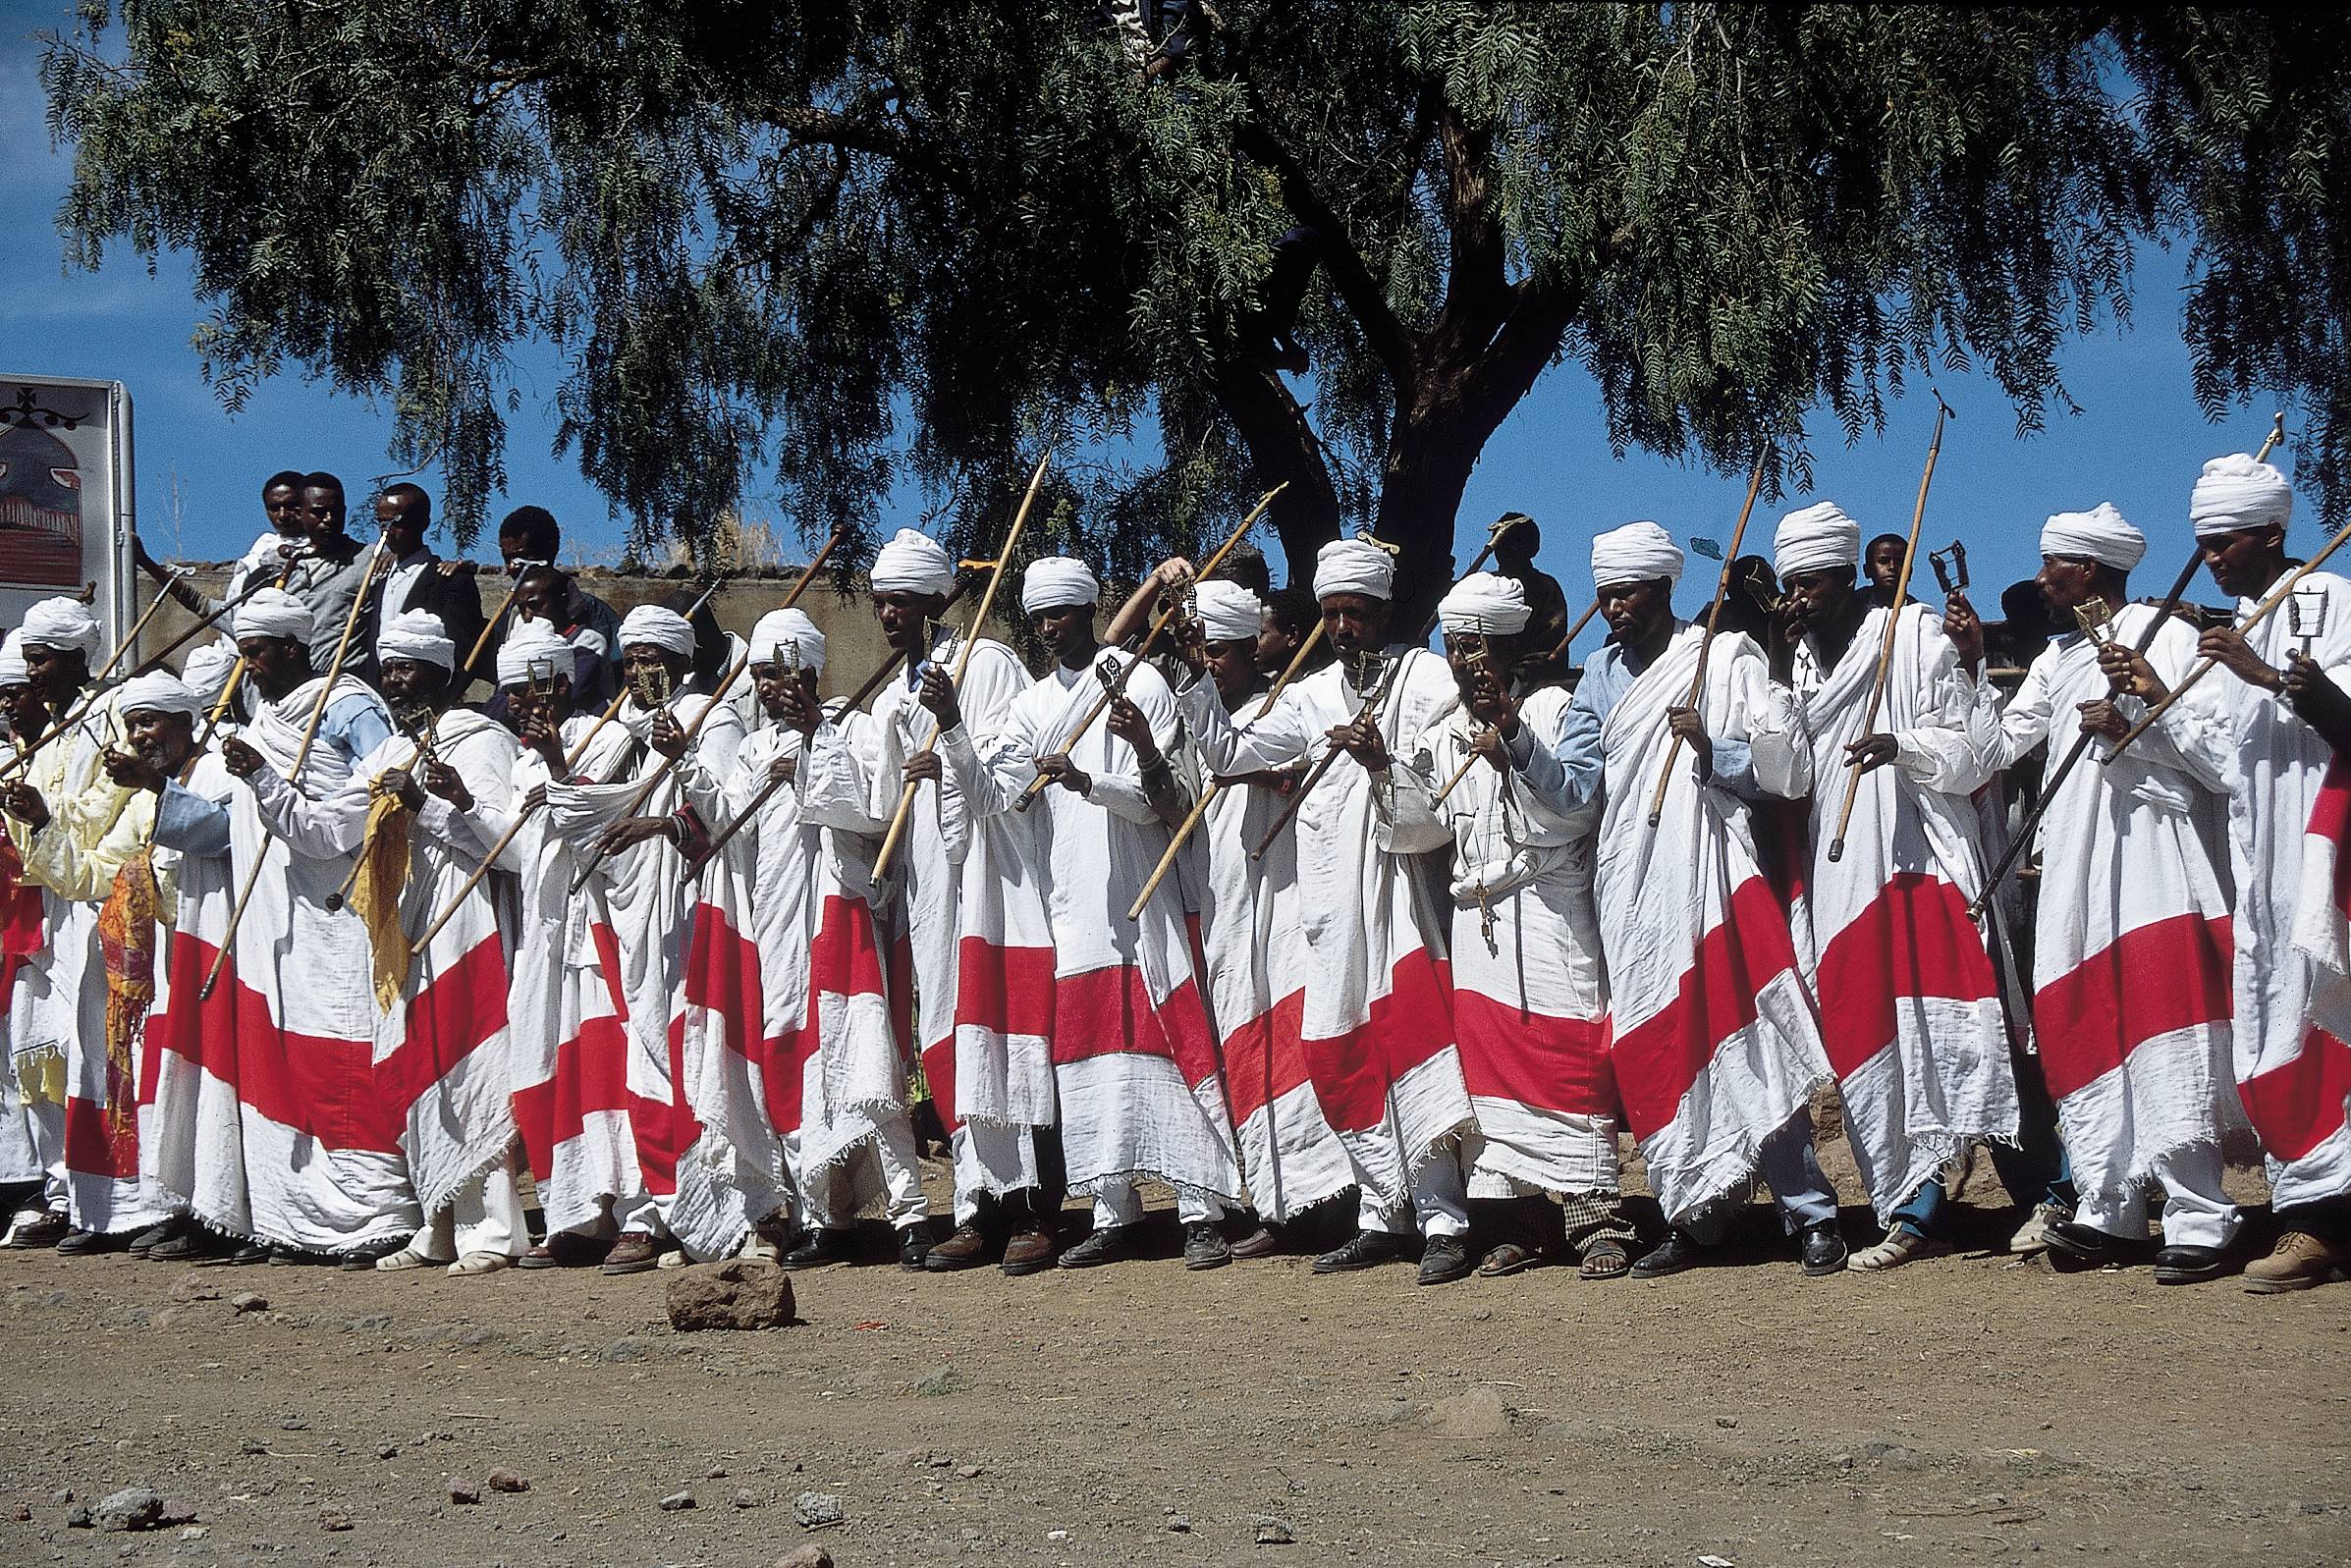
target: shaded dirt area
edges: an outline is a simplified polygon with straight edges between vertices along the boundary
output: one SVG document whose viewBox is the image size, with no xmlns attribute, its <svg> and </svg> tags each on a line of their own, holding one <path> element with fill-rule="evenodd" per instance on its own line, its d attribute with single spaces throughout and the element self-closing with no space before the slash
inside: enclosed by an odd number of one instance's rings
<svg viewBox="0 0 2351 1568">
<path fill-rule="evenodd" d="M 474 1280 L 281 1268 L 204 1271 L 222 1299 L 174 1304 L 179 1270 L 113 1257 L 0 1253 L 0 1316 L 9 1349 L 0 1403 L 0 1562 L 704 1564 L 759 1568 L 812 1541 L 845 1568 L 889 1564 L 1523 1563 L 1737 1565 L 1967 1562 L 2329 1565 L 2351 1558 L 2351 1286 L 2258 1299 L 2235 1284 L 2159 1289 L 2146 1271 L 2055 1276 L 2046 1263 L 1961 1252 L 1883 1276 L 1802 1280 L 1759 1208 L 1736 1264 L 1655 1283 L 1582 1283 L 1564 1269 L 1423 1291 L 1403 1267 L 1318 1280 L 1295 1256 L 1186 1275 L 1164 1212 L 1163 1258 L 1079 1274 L 910 1276 L 879 1264 L 798 1276 L 801 1326 L 767 1333 L 673 1334 L 661 1305 L 668 1274 L 507 1273 Z M 135 1535 L 67 1527 L 70 1502 L 147 1485 L 194 1511 L 196 1523 Z M 506 1468 L 530 1489 L 455 1504 L 446 1484 Z M 845 1522 L 810 1531 L 793 1517 L 801 1492 L 837 1497 Z M 2006 1214 L 1970 1211 L 1972 1240 L 2005 1235 Z M 236 1311 L 238 1291 L 263 1294 L 267 1310 Z"/>
</svg>

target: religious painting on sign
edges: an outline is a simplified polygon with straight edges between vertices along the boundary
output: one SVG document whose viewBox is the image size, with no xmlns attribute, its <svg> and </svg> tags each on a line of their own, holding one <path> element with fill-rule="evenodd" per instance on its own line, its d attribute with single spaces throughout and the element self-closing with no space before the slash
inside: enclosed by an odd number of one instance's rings
<svg viewBox="0 0 2351 1568">
<path fill-rule="evenodd" d="M 103 409 L 104 398 L 81 389 L 55 388 L 46 399 L 37 398 L 33 387 L 21 387 L 14 404 L 0 406 L 0 581 L 76 590 L 83 581 L 83 471 L 80 458 L 60 432 L 73 432 Z M 78 403 L 84 399 L 94 406 L 87 409 L 56 407 L 53 402 Z"/>
</svg>

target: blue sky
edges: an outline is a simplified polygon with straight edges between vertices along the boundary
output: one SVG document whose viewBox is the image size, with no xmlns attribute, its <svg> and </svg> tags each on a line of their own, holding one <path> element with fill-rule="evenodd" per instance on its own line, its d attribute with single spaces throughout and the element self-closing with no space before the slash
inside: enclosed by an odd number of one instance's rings
<svg viewBox="0 0 2351 1568">
<path fill-rule="evenodd" d="M 122 379 L 134 396 L 140 529 L 156 554 L 217 559 L 241 553 L 259 530 L 258 482 L 279 467 L 331 468 L 356 487 L 388 469 L 389 416 L 379 408 L 290 373 L 265 384 L 234 417 L 220 407 L 188 342 L 206 305 L 192 297 L 186 262 L 167 254 L 154 270 L 119 246 L 98 273 L 64 273 L 55 216 L 69 180 L 70 154 L 49 148 L 31 33 L 68 23 L 65 0 L 0 0 L 0 253 L 12 258 L 10 288 L 0 292 L 0 372 Z M 1925 545 L 1964 538 L 1983 596 L 2035 568 L 2039 523 L 2050 513 L 2110 501 L 2151 536 L 2151 564 L 2138 590 L 2160 593 L 2187 547 L 2186 497 L 2203 460 L 2222 452 L 2254 449 L 2267 432 L 2272 406 L 2257 404 L 2213 426 L 2195 406 L 2177 313 L 2184 258 L 2151 251 L 2141 265 L 2136 327 L 2106 330 L 2072 347 L 2064 365 L 2079 415 L 2052 413 L 2048 431 L 2022 438 L 1998 389 L 1980 376 L 1947 376 L 1939 385 L 1960 416 L 1947 431 L 1923 535 Z M 1580 596 L 1590 534 L 1639 516 L 1656 517 L 1676 535 L 1728 539 L 1744 482 L 1634 452 L 1619 462 L 1611 455 L 1591 379 L 1567 363 L 1549 372 L 1489 446 L 1465 495 L 1457 548 L 1464 563 L 1493 517 L 1513 508 L 1535 514 L 1545 529 L 1544 565 Z M 526 406 L 510 423 L 507 506 L 546 505 L 566 523 L 567 549 L 592 561 L 617 559 L 625 529 L 573 465 L 552 457 L 554 356 L 540 353 L 518 376 Z M 1813 443 L 1820 495 L 1835 499 L 1873 533 L 1906 528 L 1934 415 L 1933 401 L 1920 388 L 1891 409 L 1887 432 L 1849 448 L 1825 416 Z M 1773 520 L 1809 497 L 1759 506 L 1747 548 L 1767 553 Z M 1681 596 L 1685 609 L 1712 590 L 1712 567 L 1695 560 Z M 919 522 L 915 496 L 903 515 L 883 518 L 885 528 Z M 746 512 L 773 517 L 755 483 Z"/>
</svg>

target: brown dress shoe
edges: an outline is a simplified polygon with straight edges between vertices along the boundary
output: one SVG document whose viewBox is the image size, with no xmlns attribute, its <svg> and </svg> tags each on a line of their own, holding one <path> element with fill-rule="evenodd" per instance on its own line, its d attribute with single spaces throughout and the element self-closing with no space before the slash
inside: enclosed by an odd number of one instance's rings
<svg viewBox="0 0 2351 1568">
<path fill-rule="evenodd" d="M 71 1227 L 67 1212 L 57 1209 L 34 1217 L 20 1218 L 9 1233 L 6 1244 L 12 1248 L 22 1250 L 53 1248 L 66 1237 Z"/>
<path fill-rule="evenodd" d="M 628 1230 L 621 1233 L 605 1256 L 599 1271 L 607 1275 L 622 1275 L 650 1271 L 656 1268 L 663 1248 L 648 1231 Z"/>
<path fill-rule="evenodd" d="M 976 1267 L 985 1262 L 990 1245 L 988 1234 L 976 1223 L 960 1224 L 945 1239 L 930 1247 L 924 1259 L 923 1267 L 930 1271 L 953 1271 Z"/>
<path fill-rule="evenodd" d="M 1002 1271 L 1008 1275 L 1016 1276 L 1029 1274 L 1051 1269 L 1055 1264 L 1058 1246 L 1053 1234 L 1041 1226 L 1033 1225 L 1015 1233 L 1007 1241 L 1001 1264 Z"/>
<path fill-rule="evenodd" d="M 2291 1229 L 2282 1233 L 2270 1254 L 2244 1269 L 2245 1287 L 2249 1292 L 2268 1294 L 2295 1291 L 2351 1278 L 2351 1254 L 2309 1232 Z"/>
<path fill-rule="evenodd" d="M 1230 1243 L 1230 1257 L 1237 1259 L 1253 1259 L 1271 1256 L 1281 1249 L 1283 1241 L 1280 1231 L 1272 1223 L 1262 1223 Z"/>
</svg>

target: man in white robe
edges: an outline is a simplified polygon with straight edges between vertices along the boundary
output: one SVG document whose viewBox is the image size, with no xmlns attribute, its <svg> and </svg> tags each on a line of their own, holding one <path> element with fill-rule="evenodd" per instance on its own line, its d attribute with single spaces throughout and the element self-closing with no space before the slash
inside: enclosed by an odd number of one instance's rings
<svg viewBox="0 0 2351 1568">
<path fill-rule="evenodd" d="M 2053 639 L 2003 706 L 1986 682 L 1978 700 L 1997 721 L 1985 740 L 1994 768 L 2006 768 L 2041 744 L 2061 759 L 2084 730 L 2102 738 L 2048 802 L 2039 833 L 2042 861 L 2035 938 L 2035 1034 L 2080 1197 L 2075 1217 L 2047 1227 L 2051 1257 L 2085 1267 L 2154 1260 L 2159 1283 L 2190 1283 L 2221 1272 L 2242 1219 L 2222 1188 L 2224 1146 L 2250 1140 L 2232 1078 L 2229 909 L 2217 799 L 2174 741 L 2187 724 L 2220 724 L 2217 683 L 2208 680 L 2186 695 L 2180 724 L 2156 726 L 2116 759 L 2108 752 L 2142 711 L 2129 685 L 2177 682 L 2195 659 L 2196 636 L 2183 621 L 2166 621 L 2142 660 L 2130 655 L 2157 610 L 2128 602 L 2128 573 L 2146 552 L 2146 538 L 2108 504 L 2089 512 L 2053 514 L 2044 527 L 2039 591 L 2053 615 L 2083 627 Z M 2148 1187 L 2163 1188 L 2162 1249 L 2149 1243 Z"/>
<path fill-rule="evenodd" d="M 1318 556 L 1313 587 L 1339 663 L 1291 684 L 1271 712 L 1242 727 L 1230 718 L 1212 683 L 1198 678 L 1206 658 L 1196 642 L 1185 649 L 1195 675 L 1181 695 L 1182 716 L 1212 772 L 1235 775 L 1279 768 L 1313 755 L 1335 759 L 1295 813 L 1299 907 L 1307 950 L 1301 1030 L 1307 1068 L 1323 1112 L 1347 1152 L 1359 1194 L 1356 1237 L 1314 1261 L 1317 1272 L 1352 1271 L 1404 1258 L 1416 1227 L 1422 1238 L 1419 1281 L 1430 1285 L 1461 1278 L 1471 1270 L 1462 1146 L 1476 1131 L 1450 1015 L 1444 922 L 1420 869 L 1380 848 L 1377 798 L 1393 791 L 1392 750 L 1457 702 L 1453 681 L 1439 655 L 1390 641 L 1394 564 L 1388 553 L 1366 540 L 1326 544 Z"/>
<path fill-rule="evenodd" d="M 1790 513 L 1777 526 L 1775 567 L 1802 635 L 1774 647 L 1775 674 L 1792 689 L 1814 778 L 1798 953 L 1820 1009 L 1823 1040 L 1846 1108 L 1848 1143 L 1886 1238 L 1848 1260 L 1861 1271 L 1896 1267 L 1928 1251 L 1928 1235 L 1897 1220 L 1898 1210 L 1972 1143 L 2015 1144 L 2019 1108 L 1999 989 L 1985 937 L 1967 913 L 1984 881 L 1972 792 L 1991 777 L 1968 727 L 1971 696 L 1940 619 L 1915 600 L 1895 611 L 1871 603 L 1855 582 L 1861 560 L 1861 526 L 1832 501 Z M 1882 693 L 1872 708 L 1890 615 L 1895 621 Z"/>
<path fill-rule="evenodd" d="M 516 748 L 506 730 L 478 713 L 454 707 L 456 643 L 430 612 L 406 610 L 383 622 L 375 649 L 382 686 L 400 730 L 361 757 L 340 789 L 313 803 L 266 769 L 251 776 L 268 831 L 305 856 L 361 860 L 343 900 L 365 926 L 372 959 L 374 1098 L 401 1121 L 397 1157 L 425 1224 L 405 1247 L 374 1262 L 378 1271 L 399 1271 L 438 1265 L 456 1275 L 485 1274 L 507 1267 L 528 1244 L 510 1153 L 517 1135 L 511 1104 L 506 956 L 492 883 L 476 883 L 416 957 L 410 953 L 491 847 L 480 823 L 507 806 Z"/>
<path fill-rule="evenodd" d="M 1751 805 L 1763 798 L 1800 799 L 1812 785 L 1811 760 L 1785 693 L 1772 686 L 1762 653 L 1744 633 L 1722 632 L 1707 650 L 1702 628 L 1674 618 L 1670 595 L 1682 569 L 1682 553 L 1657 523 L 1642 520 L 1596 537 L 1591 569 L 1611 641 L 1588 662 L 1552 751 L 1558 782 L 1537 761 L 1527 780 L 1570 807 L 1602 800 L 1595 885 L 1612 998 L 1612 1061 L 1624 1109 L 1670 1230 L 1664 1244 L 1634 1263 L 1635 1277 L 1659 1277 L 1705 1264 L 1750 1180 L 1759 1172 L 1771 1188 L 1808 1277 L 1841 1271 L 1845 1259 L 1834 1192 L 1816 1162 L 1806 1110 L 1809 1092 L 1829 1074 L 1812 1000 L 1802 983 L 1785 914 L 1759 867 Z"/>
<path fill-rule="evenodd" d="M 994 1254 L 1008 1274 L 1027 1275 L 1054 1266 L 1057 1099 L 1052 1058 L 1054 952 L 1025 815 L 975 811 L 932 743 L 942 735 L 938 703 L 978 733 L 992 730 L 1031 680 L 1011 649 L 985 637 L 966 651 L 955 631 L 939 624 L 955 578 L 955 563 L 940 545 L 913 530 L 901 530 L 878 554 L 868 577 L 873 607 L 886 640 L 908 666 L 875 697 L 871 724 L 812 736 L 809 766 L 850 769 L 868 797 L 871 820 L 890 822 L 909 782 L 917 786 L 889 875 L 896 939 L 907 944 L 916 1003 L 915 1042 L 927 1086 L 950 1132 L 955 1170 L 955 1230 L 930 1250 L 925 1268 L 943 1272 L 980 1266 Z M 929 670 L 951 671 L 966 653 L 961 681 L 947 704 L 943 681 L 925 683 Z"/>
<path fill-rule="evenodd" d="M 1176 743 L 1175 700 L 1155 669 L 1125 670 L 1126 656 L 1101 651 L 1092 627 L 1100 588 L 1090 568 L 1069 558 L 1044 558 L 1029 566 L 1022 582 L 1022 612 L 1056 660 L 983 735 L 945 720 L 941 743 L 959 793 L 983 817 L 1029 810 L 1034 860 L 1024 871 L 1044 892 L 1056 953 L 1054 1058 L 1067 1189 L 1095 1198 L 1094 1229 L 1059 1260 L 1064 1269 L 1095 1267 L 1139 1255 L 1144 1215 L 1136 1183 L 1152 1177 L 1175 1188 L 1187 1269 L 1208 1269 L 1230 1262 L 1230 1248 L 1217 1228 L 1227 1202 L 1237 1199 L 1239 1176 L 1214 1038 L 1191 954 L 1178 885 L 1164 881 L 1136 919 L 1127 916 L 1170 838 L 1147 796 L 1135 749 L 1096 715 L 1081 735 L 1077 728 L 1104 696 L 1106 679 L 1125 678 L 1124 695 L 1148 720 L 1155 756 Z"/>
<path fill-rule="evenodd" d="M 44 1054 L 21 1082 L 7 1019 L 18 993 L 20 979 L 47 946 L 43 897 L 40 886 L 24 880 L 21 854 L 14 837 L 0 833 L 0 1183 L 29 1189 L 12 1217 L 0 1246 L 13 1245 L 20 1230 L 27 1246 L 52 1246 L 69 1229 L 61 1157 L 50 1170 L 49 1161 L 62 1153 L 63 1061 L 55 1053 Z M 12 628 L 0 642 L 0 714 L 8 724 L 11 757 L 46 730 L 52 716 L 33 689 L 22 653 L 22 632 Z M 55 1064 L 53 1073 L 39 1070 L 43 1062 Z"/>
<path fill-rule="evenodd" d="M 2316 683 L 2351 679 L 2351 581 L 2321 569 L 2301 576 L 2284 604 L 2249 634 L 2221 626 L 2203 632 L 2196 652 L 2221 666 L 2197 688 L 2216 699 L 2210 706 L 2177 704 L 2160 721 L 2205 784 L 2226 797 L 2233 886 L 2232 1047 L 2239 1097 L 2265 1151 L 2279 1238 L 2270 1256 L 2246 1269 L 2248 1284 L 2257 1291 L 2301 1288 L 2351 1263 L 2341 1245 L 2351 1198 L 2351 1136 L 2344 1133 L 2342 1098 L 2351 1070 L 2342 1042 L 2314 1022 L 2313 992 L 2324 973 L 2294 941 L 2297 912 L 2308 905 L 2301 880 L 2332 864 L 2307 851 L 2332 751 L 2303 711 L 2325 700 Z M 2286 539 L 2293 493 L 2278 469 L 2239 453 L 2208 462 L 2192 493 L 2189 512 L 2205 564 L 2243 621 L 2289 572 Z M 2162 684 L 2134 663 L 2133 695 L 2158 699 Z M 2290 696 L 2285 674 L 2305 661 L 2317 677 Z"/>
<path fill-rule="evenodd" d="M 695 635 L 683 616 L 655 606 L 639 606 L 621 624 L 624 669 L 633 691 L 620 717 L 628 742 L 615 768 L 590 784 L 557 781 L 546 785 L 550 833 L 568 839 L 585 867 L 566 894 L 601 898 L 612 946 L 603 956 L 624 1006 L 629 1049 L 627 1071 L 640 1188 L 607 1195 L 619 1233 L 600 1268 L 609 1274 L 642 1271 L 681 1252 L 698 1260 L 727 1255 L 789 1201 L 779 1148 L 749 1100 L 756 1092 L 747 1065 L 735 1072 L 688 1051 L 688 960 L 696 898 L 684 853 L 702 830 L 690 801 L 713 794 L 733 769 L 744 733 L 731 704 L 687 691 Z M 637 795 L 656 775 L 663 775 L 648 798 Z"/>
<path fill-rule="evenodd" d="M 1396 765 L 1394 796 L 1383 802 L 1383 842 L 1393 853 L 1453 848 L 1451 955 L 1452 1014 L 1466 1082 L 1481 1130 L 1467 1187 L 1474 1217 L 1497 1226 L 1478 1272 L 1489 1277 L 1515 1273 L 1544 1261 L 1562 1222 L 1547 1194 L 1564 1204 L 1564 1240 L 1584 1278 L 1613 1279 L 1627 1272 L 1637 1233 L 1622 1209 L 1618 1185 L 1616 1091 L 1609 1059 L 1608 995 L 1593 886 L 1596 802 L 1564 811 L 1522 782 L 1538 751 L 1558 739 L 1571 696 L 1560 686 L 1518 689 L 1526 660 L 1545 658 L 1565 628 L 1547 628 L 1542 648 L 1529 645 L 1530 606 L 1520 581 L 1481 571 L 1457 583 L 1438 607 L 1449 661 L 1461 700 L 1423 730 Z"/>
<path fill-rule="evenodd" d="M 897 1234 L 900 1266 L 919 1271 L 929 1248 L 928 1214 L 873 905 L 872 860 L 885 825 L 864 815 L 869 801 L 848 771 L 805 768 L 812 736 L 828 727 L 867 725 L 865 714 L 828 713 L 816 694 L 826 663 L 826 639 L 805 614 L 789 608 L 762 617 L 746 645 L 756 693 L 769 724 L 749 734 L 720 794 L 694 803 L 716 833 L 758 811 L 701 870 L 706 901 L 695 935 L 698 968 L 717 961 L 755 969 L 761 1007 L 754 1049 L 761 1063 L 767 1116 L 783 1143 L 806 1228 L 800 1242 L 782 1258 L 786 1268 L 803 1271 L 851 1260 L 858 1215 L 877 1204 Z M 721 942 L 737 945 L 732 957 L 700 957 Z"/>
</svg>

